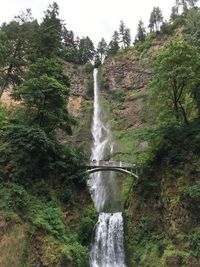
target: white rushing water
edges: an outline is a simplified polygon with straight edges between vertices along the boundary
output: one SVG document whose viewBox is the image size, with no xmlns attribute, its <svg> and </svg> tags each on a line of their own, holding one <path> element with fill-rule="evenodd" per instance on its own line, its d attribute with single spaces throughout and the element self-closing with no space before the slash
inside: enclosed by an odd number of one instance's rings
<svg viewBox="0 0 200 267">
<path fill-rule="evenodd" d="M 124 234 L 122 213 L 117 211 L 116 192 L 116 184 L 114 176 L 112 172 L 102 175 L 101 171 L 96 173 L 92 174 L 88 183 L 91 191 L 92 198 L 97 209 L 100 212 L 98 221 L 95 228 L 94 238 L 90 253 L 90 267 L 126 267 L 125 262 L 124 243 L 123 238 Z M 94 108 L 92 128 L 92 134 L 94 139 L 91 154 L 91 160 L 95 160 L 98 161 L 103 159 L 106 154 L 112 154 L 113 146 L 110 129 L 105 122 L 105 114 L 100 101 L 100 96 L 98 82 L 97 80 L 98 70 L 94 68 Z M 106 213 L 105 211 L 108 207 L 116 211 L 113 213 Z"/>
</svg>

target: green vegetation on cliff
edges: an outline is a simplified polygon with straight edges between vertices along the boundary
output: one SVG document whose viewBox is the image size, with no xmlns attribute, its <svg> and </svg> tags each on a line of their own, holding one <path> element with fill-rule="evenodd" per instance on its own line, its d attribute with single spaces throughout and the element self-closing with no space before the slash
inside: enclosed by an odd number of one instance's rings
<svg viewBox="0 0 200 267">
<path fill-rule="evenodd" d="M 58 18 L 58 5 L 54 2 L 46 12 L 43 22 L 39 26 L 36 21 L 32 21 L 30 11 L 8 24 L 3 25 L 0 32 L 1 66 L 0 84 L 2 93 L 6 87 L 12 86 L 12 98 L 20 102 L 13 108 L 7 108 L 0 106 L 0 194 L 0 223 L 1 239 L 0 266 L 6 266 L 26 267 L 33 266 L 76 266 L 83 267 L 88 265 L 89 247 L 93 229 L 97 219 L 97 215 L 90 198 L 86 183 L 86 176 L 80 168 L 88 158 L 81 147 L 72 145 L 68 136 L 72 134 L 72 129 L 77 123 L 76 119 L 69 113 L 67 107 L 70 91 L 69 79 L 65 72 L 65 64 L 58 54 L 62 46 L 62 27 L 61 22 Z M 37 33 L 38 44 L 30 40 Z M 82 56 L 84 56 L 83 63 L 87 62 L 88 58 L 83 50 Z M 90 64 L 87 68 L 91 71 Z M 65 141 L 61 136 L 65 136 Z"/>
<path fill-rule="evenodd" d="M 0 206 L 1 220 L 4 243 L 3 247 L 13 247 L 8 238 L 14 238 L 11 231 L 17 227 L 23 232 L 21 243 L 14 246 L 19 246 L 20 253 L 13 251 L 12 262 L 7 254 L 1 256 L 3 266 L 12 266 L 14 261 L 16 266 L 34 266 L 39 264 L 43 266 L 60 266 L 65 263 L 71 266 L 86 266 L 88 261 L 88 247 L 96 218 L 96 212 L 92 205 L 86 185 L 85 177 L 80 168 L 86 158 L 82 150 L 67 143 L 65 145 L 60 143 L 57 138 L 57 129 L 62 130 L 71 135 L 71 127 L 75 121 L 68 113 L 66 107 L 69 89 L 67 76 L 63 72 L 63 65 L 56 59 L 38 59 L 35 64 L 31 65 L 24 82 L 12 95 L 20 100 L 22 104 L 10 113 L 2 108 L 0 112 L 1 122 L 0 127 L 0 177 L 1 181 L 0 194 L 1 202 Z M 40 248 L 40 254 L 36 251 Z"/>
<path fill-rule="evenodd" d="M 92 79 L 87 80 L 87 94 L 84 99 L 74 99 L 72 105 L 77 106 L 79 122 L 68 112 L 67 106 L 69 99 L 78 95 L 70 96 L 70 82 L 64 70 L 66 61 L 84 65 L 85 72 L 91 74 L 93 67 L 90 61 L 95 55 L 96 65 L 100 65 L 99 78 L 104 97 L 104 103 L 115 143 L 112 158 L 136 164 L 139 180 L 134 182 L 129 176 L 122 184 L 121 198 L 125 200 L 125 240 L 129 266 L 173 267 L 180 266 L 189 267 L 200 266 L 200 231 L 199 227 L 200 199 L 200 93 L 200 44 L 199 31 L 200 9 L 196 7 L 196 1 L 177 1 L 172 10 L 170 21 L 163 23 L 163 18 L 159 8 L 155 6 L 150 17 L 149 34 L 140 20 L 134 46 L 130 47 L 130 31 L 121 21 L 119 32 L 115 31 L 109 46 L 103 38 L 98 46 L 97 55 L 90 37 L 77 39 L 72 31 L 67 30 L 58 17 L 59 9 L 56 2 L 49 6 L 41 23 L 32 19 L 31 12 L 23 13 L 10 23 L 1 25 L 0 38 L 0 96 L 7 87 L 12 87 L 12 98 L 19 101 L 14 108 L 5 108 L 0 104 L 0 228 L 2 240 L 0 244 L 0 265 L 7 267 L 55 266 L 76 266 L 85 267 L 88 263 L 88 250 L 97 215 L 90 198 L 86 184 L 86 177 L 80 169 L 88 157 L 78 143 L 88 150 L 91 139 L 89 132 L 91 116 Z M 72 77 L 78 75 L 78 68 L 75 64 Z M 105 56 L 105 62 L 101 65 Z"/>
<path fill-rule="evenodd" d="M 198 25 L 199 8 L 192 8 L 188 7 L 183 13 L 176 15 L 171 21 L 162 26 L 160 32 L 150 33 L 133 47 L 122 54 L 107 59 L 101 69 L 100 77 L 102 90 L 105 94 L 105 106 L 108 110 L 110 124 L 115 142 L 113 157 L 118 160 L 134 163 L 138 166 L 139 181 L 132 184 L 131 193 L 127 197 L 125 208 L 125 241 L 127 250 L 128 266 L 145 266 L 166 267 L 183 266 L 187 267 L 199 266 L 200 262 L 199 217 L 199 177 L 200 159 L 199 134 L 200 130 L 199 111 L 199 46 Z M 127 81 L 127 77 L 131 77 L 133 71 L 137 71 L 141 75 L 146 75 L 148 68 L 143 66 L 143 61 L 147 64 L 152 77 L 150 82 L 143 80 L 138 83 L 138 76 L 134 76 L 136 81 Z"/>
</svg>

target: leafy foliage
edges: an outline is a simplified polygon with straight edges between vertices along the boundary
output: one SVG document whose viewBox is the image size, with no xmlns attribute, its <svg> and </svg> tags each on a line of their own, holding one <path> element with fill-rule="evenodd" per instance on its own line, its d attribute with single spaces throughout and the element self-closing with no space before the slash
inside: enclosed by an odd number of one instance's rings
<svg viewBox="0 0 200 267">
<path fill-rule="evenodd" d="M 8 24 L 5 23 L 1 26 L 0 41 L 1 58 L 0 63 L 1 68 L 0 75 L 0 94 L 1 96 L 4 90 L 7 86 L 13 86 L 14 88 L 18 86 L 22 83 L 25 70 L 29 63 L 30 63 L 31 55 L 35 53 L 33 47 L 35 43 L 35 33 L 38 29 L 38 25 L 37 21 L 32 19 L 31 11 L 28 9 L 25 14 L 22 12 L 21 14 Z"/>
<path fill-rule="evenodd" d="M 77 167 L 84 158 L 84 154 L 79 151 L 79 152 L 61 145 L 56 139 L 48 136 L 42 129 L 34 127 L 28 127 L 21 125 L 17 125 L 12 127 L 11 127 L 6 131 L 5 142 L 1 147 L 1 155 L 0 160 L 2 175 L 4 180 L 14 180 L 20 183 L 25 183 L 29 185 L 33 179 L 36 180 L 47 178 L 53 175 L 59 175 L 59 180 L 68 179 L 68 184 L 77 181 L 77 185 L 83 183 L 84 176 L 81 172 L 79 173 Z"/>
<path fill-rule="evenodd" d="M 185 195 L 195 199 L 196 198 L 200 198 L 200 182 L 196 183 L 198 184 L 189 187 L 185 189 L 184 193 Z"/>
<path fill-rule="evenodd" d="M 162 50 L 157 56 L 154 62 L 154 67 L 156 75 L 152 83 L 153 97 L 154 101 L 159 99 L 159 105 L 166 108 L 165 109 L 168 113 L 168 117 L 174 114 L 177 120 L 183 119 L 185 123 L 188 123 L 188 118 L 189 114 L 187 114 L 186 109 L 187 102 L 187 97 L 190 97 L 192 86 L 192 84 L 195 84 L 198 73 L 198 60 L 197 62 L 198 55 L 195 49 L 187 44 L 183 41 L 173 40 L 165 46 Z"/>
<path fill-rule="evenodd" d="M 56 199 L 55 190 L 53 195 L 51 195 L 51 199 L 47 200 L 46 198 L 36 198 L 31 191 L 26 189 L 21 185 L 14 183 L 2 183 L 0 186 L 0 195 L 1 199 L 0 208 L 1 212 L 7 221 L 11 223 L 18 222 L 20 225 L 20 218 L 29 225 L 30 236 L 27 242 L 35 242 L 34 238 L 38 233 L 43 236 L 42 242 L 41 253 L 45 254 L 43 258 L 47 256 L 47 264 L 54 264 L 54 266 L 58 266 L 64 259 L 65 264 L 73 262 L 78 266 L 82 267 L 86 265 L 88 258 L 88 249 L 79 242 L 77 234 L 68 232 L 66 229 L 64 218 L 64 214 L 60 207 L 60 203 L 58 203 L 54 200 L 52 198 Z M 30 252 L 30 243 L 25 252 L 26 256 L 23 260 L 23 264 L 28 264 L 30 260 L 28 256 Z"/>
<path fill-rule="evenodd" d="M 67 132 L 71 134 L 71 125 L 74 121 L 69 115 L 66 107 L 68 96 L 69 91 L 67 85 L 65 84 L 69 84 L 67 76 L 63 74 L 62 68 L 56 60 L 40 59 L 35 64 L 31 66 L 30 71 L 27 75 L 27 79 L 23 84 L 13 95 L 14 97 L 22 99 L 24 105 L 28 123 L 32 125 L 32 124 L 36 124 L 47 132 L 51 132 L 57 128 L 61 128 Z"/>
<path fill-rule="evenodd" d="M 80 224 L 78 232 L 79 240 L 80 240 L 82 244 L 89 245 L 91 241 L 92 233 L 93 235 L 94 226 L 97 220 L 97 212 L 94 208 L 90 208 L 92 209 L 88 209 L 85 213 L 84 216 L 81 221 Z"/>
<path fill-rule="evenodd" d="M 191 233 L 190 233 L 189 237 L 190 245 L 192 253 L 192 255 L 194 255 L 196 257 L 200 256 L 200 230 L 198 229 L 195 230 Z"/>
</svg>

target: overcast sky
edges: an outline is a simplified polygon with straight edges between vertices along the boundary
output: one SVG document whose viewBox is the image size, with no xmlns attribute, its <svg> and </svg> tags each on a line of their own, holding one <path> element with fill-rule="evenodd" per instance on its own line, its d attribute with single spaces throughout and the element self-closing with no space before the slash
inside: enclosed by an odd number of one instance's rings
<svg viewBox="0 0 200 267">
<path fill-rule="evenodd" d="M 168 19 L 171 11 L 171 8 L 174 4 L 175 0 L 56 0 L 60 8 L 60 16 L 66 23 L 67 28 L 74 31 L 79 37 L 88 36 L 96 43 L 103 37 L 109 42 L 114 30 L 118 30 L 119 22 L 120 20 L 124 20 L 126 26 L 130 28 L 132 37 L 133 39 L 137 29 L 137 24 L 140 18 L 144 21 L 146 26 L 148 25 L 149 17 L 154 6 L 159 6 L 163 13 L 165 19 Z M 9 21 L 21 11 L 25 11 L 27 8 L 31 8 L 33 16 L 40 21 L 43 17 L 43 13 L 47 8 L 48 4 L 52 4 L 53 0 L 2 0 L 0 12 L 0 23 Z"/>
</svg>

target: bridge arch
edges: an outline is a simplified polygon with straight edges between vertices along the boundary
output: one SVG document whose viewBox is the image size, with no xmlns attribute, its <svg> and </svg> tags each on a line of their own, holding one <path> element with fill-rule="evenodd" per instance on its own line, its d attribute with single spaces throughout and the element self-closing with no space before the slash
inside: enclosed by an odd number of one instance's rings
<svg viewBox="0 0 200 267">
<path fill-rule="evenodd" d="M 113 167 L 113 168 L 109 166 L 108 168 L 104 167 L 98 167 L 90 169 L 89 168 L 86 172 L 89 174 L 90 174 L 101 171 L 110 171 L 119 172 L 130 175 L 138 179 L 139 178 L 138 175 L 128 170 L 118 167 Z"/>
</svg>

